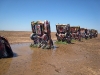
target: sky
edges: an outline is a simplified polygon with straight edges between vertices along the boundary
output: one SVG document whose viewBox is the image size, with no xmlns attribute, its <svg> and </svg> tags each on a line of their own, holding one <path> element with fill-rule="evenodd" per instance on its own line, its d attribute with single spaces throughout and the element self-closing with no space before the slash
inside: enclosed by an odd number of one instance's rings
<svg viewBox="0 0 100 75">
<path fill-rule="evenodd" d="M 94 29 L 98 30 L 99 34 L 100 32 L 100 0 L 0 0 L 0 30 L 21 31 L 31 31 L 31 21 L 33 21 L 42 20 L 42 21 L 46 20 L 50 21 L 51 30 L 52 32 L 56 32 L 56 26 L 54 26 L 58 23 L 63 24 L 70 24 L 70 26 L 79 26 L 83 28 Z"/>
</svg>

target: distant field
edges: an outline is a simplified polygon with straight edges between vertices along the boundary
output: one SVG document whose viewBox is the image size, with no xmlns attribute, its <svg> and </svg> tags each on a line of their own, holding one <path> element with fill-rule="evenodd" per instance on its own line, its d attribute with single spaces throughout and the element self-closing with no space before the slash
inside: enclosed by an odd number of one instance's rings
<svg viewBox="0 0 100 75">
<path fill-rule="evenodd" d="M 27 42 L 32 42 L 31 38 L 30 40 L 30 34 L 33 32 L 29 31 L 0 31 L 0 35 L 6 37 L 8 39 L 10 43 L 14 43 Z M 56 40 L 55 32 L 52 32 L 51 35 L 53 40 Z"/>
<path fill-rule="evenodd" d="M 10 43 L 14 43 L 27 42 L 32 42 L 31 38 L 30 40 L 30 34 L 33 32 L 29 31 L 0 31 L 0 35 L 3 36 L 5 36 L 8 40 Z M 52 40 L 57 40 L 55 34 L 57 33 L 55 32 L 51 32 L 51 36 Z M 99 35 L 100 35 L 100 34 L 99 33 Z"/>
</svg>

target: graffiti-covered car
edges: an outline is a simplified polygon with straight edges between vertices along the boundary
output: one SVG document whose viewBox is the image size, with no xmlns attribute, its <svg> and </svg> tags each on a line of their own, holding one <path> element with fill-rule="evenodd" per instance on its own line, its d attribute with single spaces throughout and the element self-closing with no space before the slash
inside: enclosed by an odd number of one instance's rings
<svg viewBox="0 0 100 75">
<path fill-rule="evenodd" d="M 98 36 L 98 31 L 94 29 L 91 29 L 92 34 L 92 38 L 93 36 L 94 38 Z"/>
<path fill-rule="evenodd" d="M 11 57 L 13 57 L 13 52 L 10 45 L 8 41 L 5 37 L 1 37 L 0 35 L 0 58 Z"/>
<path fill-rule="evenodd" d="M 57 40 L 60 41 L 64 42 L 65 40 L 67 43 L 71 43 L 71 37 L 70 28 L 70 24 L 56 24 L 56 32 L 57 30 L 56 34 Z"/>
<path fill-rule="evenodd" d="M 81 32 L 82 38 L 88 39 L 89 37 L 91 40 L 92 36 L 91 29 L 84 28 L 80 28 Z"/>
<path fill-rule="evenodd" d="M 81 35 L 80 26 L 72 26 L 71 25 L 70 30 L 72 34 L 72 38 L 76 40 L 76 39 L 80 41 L 81 41 Z"/>
<path fill-rule="evenodd" d="M 40 48 L 41 47 L 42 48 L 46 48 L 50 49 L 53 45 L 53 42 L 51 38 L 51 35 L 50 22 L 47 20 L 43 21 L 32 21 L 31 23 L 32 33 L 30 37 L 34 42 L 34 45 Z"/>
</svg>

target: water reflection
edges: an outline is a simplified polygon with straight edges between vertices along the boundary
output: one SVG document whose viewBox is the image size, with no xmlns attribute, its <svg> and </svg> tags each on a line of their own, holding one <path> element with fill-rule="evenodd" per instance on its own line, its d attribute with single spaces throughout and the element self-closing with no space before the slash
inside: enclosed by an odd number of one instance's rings
<svg viewBox="0 0 100 75">
<path fill-rule="evenodd" d="M 33 72 L 34 68 L 38 69 L 37 65 L 42 62 L 44 63 L 47 62 L 42 59 L 47 59 L 51 60 L 52 56 L 54 56 L 55 53 L 57 48 L 55 44 L 54 47 L 54 48 L 50 50 L 46 49 L 36 48 L 30 48 L 30 44 L 32 43 L 20 43 L 18 44 L 12 44 L 11 47 L 14 53 L 14 54 L 13 58 L 10 58 L 0 59 L 0 66 L 1 70 L 0 71 L 0 75 L 22 75 L 20 74 L 25 75 L 30 74 L 30 75 L 34 74 Z M 44 66 L 40 66 L 40 67 L 42 71 L 42 67 Z"/>
<path fill-rule="evenodd" d="M 3 70 L 0 70 L 0 75 L 16 75 L 25 74 L 23 72 L 29 69 L 25 68 L 28 67 L 30 63 L 32 58 L 31 55 L 33 54 L 33 50 L 31 50 L 29 46 L 31 44 L 29 43 L 21 43 L 19 44 L 12 44 L 11 47 L 14 53 L 14 54 L 13 58 L 8 58 L 10 59 L 6 58 L 8 59 L 4 58 L 6 59 L 1 59 L 0 62 L 0 68 Z"/>
</svg>

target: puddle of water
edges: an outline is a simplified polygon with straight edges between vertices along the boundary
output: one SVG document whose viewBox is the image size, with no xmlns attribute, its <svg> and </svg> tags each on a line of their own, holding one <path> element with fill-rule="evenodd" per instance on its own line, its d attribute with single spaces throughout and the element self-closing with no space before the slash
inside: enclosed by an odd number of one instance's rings
<svg viewBox="0 0 100 75">
<path fill-rule="evenodd" d="M 22 73 L 20 72 L 22 68 L 23 72 L 25 68 L 29 66 L 28 62 L 29 64 L 32 59 L 31 55 L 33 54 L 33 50 L 31 50 L 29 46 L 31 44 L 29 43 L 21 43 L 19 44 L 12 44 L 11 47 L 14 53 L 14 54 L 13 58 L 8 58 L 2 59 L 2 62 L 1 61 L 0 64 L 2 63 L 3 65 L 0 65 L 0 68 L 2 68 L 2 71 L 1 69 L 0 71 L 1 71 L 0 74 L 1 75 L 16 75 L 16 74 L 13 73 L 15 72 L 16 73 L 16 71 L 20 71 L 18 72 Z M 18 75 L 20 74 L 17 74 L 17 75 Z"/>
<path fill-rule="evenodd" d="M 58 46 L 57 48 L 55 43 L 54 46 L 54 48 L 49 50 L 45 49 L 37 48 L 30 48 L 30 44 L 32 43 L 21 43 L 17 44 L 12 44 L 11 47 L 14 53 L 14 57 L 12 58 L 2 59 L 0 60 L 0 64 L 3 64 L 1 65 L 0 66 L 1 70 L 0 71 L 0 75 L 27 75 L 29 73 L 30 75 L 34 75 L 32 74 L 36 75 L 35 71 L 36 72 L 39 72 L 43 70 L 41 69 L 47 70 L 44 68 L 48 67 L 48 63 L 54 64 L 53 63 L 56 65 L 56 64 L 59 65 L 62 63 L 67 62 L 71 63 L 76 62 L 82 61 L 83 58 L 79 56 L 75 57 L 74 56 L 69 58 L 68 60 L 67 56 L 69 55 L 65 54 L 63 54 L 59 55 L 59 51 L 57 55 L 57 51 L 56 53 Z M 53 41 L 54 43 L 56 42 L 54 41 Z M 57 63 L 58 62 L 60 63 Z M 50 70 L 50 67 L 49 68 Z"/>
<path fill-rule="evenodd" d="M 25 53 L 30 53 L 30 54 L 34 51 L 30 50 L 29 46 L 31 44 L 29 43 L 21 43 L 19 44 L 12 44 L 11 47 L 14 53 L 14 57 L 20 55 L 27 54 Z"/>
<path fill-rule="evenodd" d="M 32 64 L 33 57 L 31 56 L 38 54 L 41 54 L 38 52 L 42 52 L 42 54 L 46 55 L 44 54 L 54 55 L 56 51 L 56 49 L 57 49 L 55 44 L 54 43 L 54 48 L 50 50 L 45 50 L 41 49 L 43 50 L 36 48 L 30 48 L 30 44 L 32 43 L 19 43 L 17 44 L 12 44 L 11 47 L 14 53 L 14 57 L 12 58 L 2 59 L 2 62 L 0 62 L 1 63 L 3 63 L 5 65 L 3 66 L 4 65 L 0 66 L 1 69 L 3 67 L 5 69 L 1 70 L 0 71 L 0 75 L 12 75 L 10 74 L 14 75 L 12 74 L 16 75 L 23 74 L 23 72 L 27 70 L 27 71 L 31 71 L 29 70 L 30 68 L 29 69 L 30 64 Z M 16 73 L 17 72 L 19 71 L 19 73 Z M 54 40 L 53 42 L 55 42 Z M 15 72 L 16 74 L 14 74 Z M 34 53 L 35 51 L 35 54 Z"/>
</svg>

